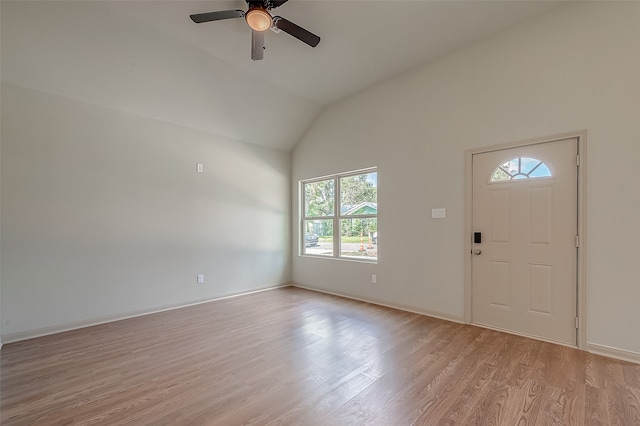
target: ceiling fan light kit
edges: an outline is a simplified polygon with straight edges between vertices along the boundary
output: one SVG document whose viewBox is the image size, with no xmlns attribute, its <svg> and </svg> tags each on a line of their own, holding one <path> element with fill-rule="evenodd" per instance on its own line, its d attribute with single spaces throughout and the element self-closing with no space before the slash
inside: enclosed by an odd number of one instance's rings
<svg viewBox="0 0 640 426">
<path fill-rule="evenodd" d="M 264 32 L 271 28 L 279 30 L 275 32 L 283 31 L 312 47 L 316 47 L 320 41 L 320 37 L 286 19 L 279 16 L 271 16 L 270 10 L 283 4 L 288 0 L 246 0 L 248 7 L 248 11 L 236 10 L 228 10 L 209 12 L 190 15 L 191 20 L 195 23 L 202 23 L 214 21 L 244 17 L 247 23 L 252 30 L 252 44 L 251 57 L 254 61 L 263 59 L 264 43 Z"/>
<path fill-rule="evenodd" d="M 246 22 L 253 30 L 258 31 L 264 31 L 270 28 L 272 24 L 273 20 L 270 14 L 265 10 L 261 8 L 253 8 L 248 11 L 245 16 Z"/>
</svg>

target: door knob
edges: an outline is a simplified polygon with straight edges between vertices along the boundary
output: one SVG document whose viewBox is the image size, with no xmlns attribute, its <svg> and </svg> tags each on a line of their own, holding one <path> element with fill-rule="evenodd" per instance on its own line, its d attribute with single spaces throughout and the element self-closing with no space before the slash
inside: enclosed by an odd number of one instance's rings
<svg viewBox="0 0 640 426">
<path fill-rule="evenodd" d="M 479 255 L 481 254 L 481 250 L 479 249 L 474 249 L 473 252 L 474 255 Z"/>
</svg>

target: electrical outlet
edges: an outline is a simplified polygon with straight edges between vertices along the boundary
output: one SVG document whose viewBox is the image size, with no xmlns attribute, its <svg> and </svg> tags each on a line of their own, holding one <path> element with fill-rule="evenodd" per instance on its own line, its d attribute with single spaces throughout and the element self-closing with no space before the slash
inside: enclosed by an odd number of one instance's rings
<svg viewBox="0 0 640 426">
<path fill-rule="evenodd" d="M 372 273 L 371 281 L 373 284 L 377 283 L 377 275 L 373 274 Z"/>
<path fill-rule="evenodd" d="M 204 275 L 200 274 L 198 275 L 197 276 L 197 283 L 199 284 L 203 284 L 204 282 Z"/>
<path fill-rule="evenodd" d="M 204 165 L 201 163 L 197 163 L 196 166 L 196 171 L 200 173 L 202 173 L 204 170 Z"/>
</svg>

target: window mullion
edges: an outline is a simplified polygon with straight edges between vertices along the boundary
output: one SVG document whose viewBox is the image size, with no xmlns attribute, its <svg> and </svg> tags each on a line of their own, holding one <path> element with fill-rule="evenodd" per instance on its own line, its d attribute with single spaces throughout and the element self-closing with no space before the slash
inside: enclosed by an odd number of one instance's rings
<svg viewBox="0 0 640 426">
<path fill-rule="evenodd" d="M 306 187 L 307 183 L 302 183 L 300 190 L 300 194 L 302 202 L 301 209 L 301 213 L 302 219 L 300 225 L 300 237 L 299 239 L 300 249 L 299 249 L 301 253 L 305 253 L 306 249 L 306 228 L 305 224 L 307 220 L 307 215 L 306 208 L 307 210 L 306 201 Z"/>
<path fill-rule="evenodd" d="M 339 219 L 364 219 L 377 218 L 377 215 L 375 214 L 370 214 L 366 215 L 343 215 L 339 216 Z"/>
<path fill-rule="evenodd" d="M 340 237 L 341 233 L 339 216 L 340 212 L 340 180 L 337 175 L 334 178 L 334 210 L 333 233 L 333 243 L 334 257 L 339 258 L 341 249 L 340 242 Z"/>
<path fill-rule="evenodd" d="M 309 221 L 318 220 L 325 220 L 330 219 L 333 217 L 331 216 L 303 216 L 302 218 L 305 220 Z"/>
</svg>

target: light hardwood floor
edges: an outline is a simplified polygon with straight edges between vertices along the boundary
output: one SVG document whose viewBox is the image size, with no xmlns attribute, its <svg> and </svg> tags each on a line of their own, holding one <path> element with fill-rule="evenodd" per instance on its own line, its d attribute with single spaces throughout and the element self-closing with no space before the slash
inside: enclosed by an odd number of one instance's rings
<svg viewBox="0 0 640 426">
<path fill-rule="evenodd" d="M 1 351 L 0 390 L 1 425 L 123 425 L 140 425 L 402 425 L 640 425 L 640 365 L 605 358 L 561 346 L 296 288 L 281 288 L 6 345 Z"/>
</svg>

